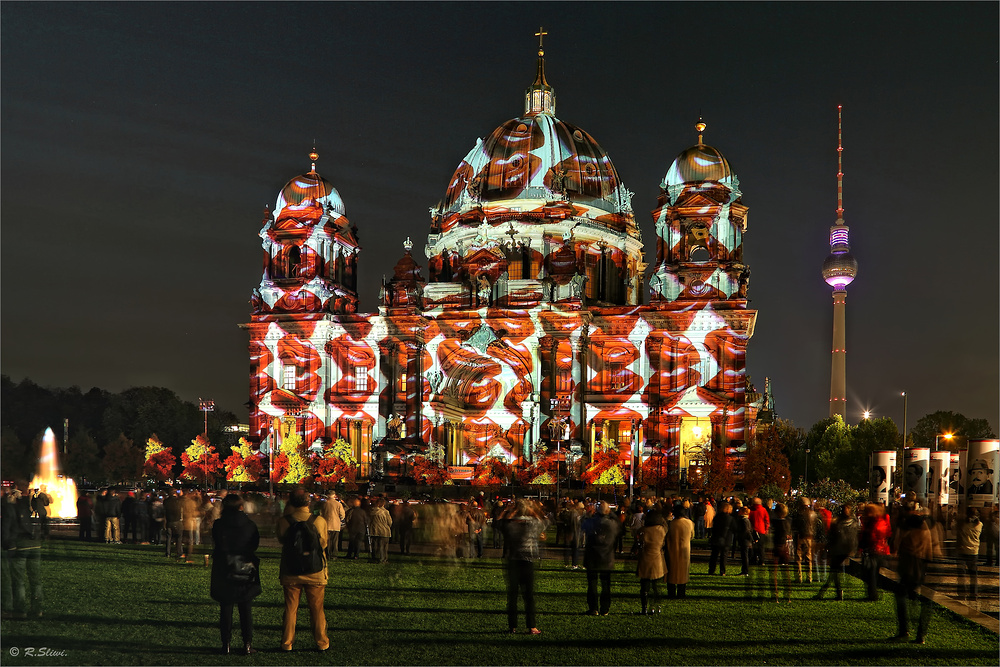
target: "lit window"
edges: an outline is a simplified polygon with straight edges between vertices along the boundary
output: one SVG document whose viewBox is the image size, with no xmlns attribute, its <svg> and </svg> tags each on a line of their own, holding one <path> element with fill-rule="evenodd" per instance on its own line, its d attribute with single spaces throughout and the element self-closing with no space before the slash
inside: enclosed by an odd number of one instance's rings
<svg viewBox="0 0 1000 667">
<path fill-rule="evenodd" d="M 400 375 L 400 389 L 401 393 L 405 396 L 407 389 L 407 375 L 405 372 Z"/>
<path fill-rule="evenodd" d="M 620 390 L 625 389 L 628 385 L 628 369 L 623 365 L 614 365 L 609 368 L 610 376 L 610 388 L 613 390 Z"/>
<path fill-rule="evenodd" d="M 289 365 L 283 366 L 283 370 L 282 388 L 286 390 L 295 391 L 296 389 L 296 370 L 295 366 Z"/>
<path fill-rule="evenodd" d="M 354 390 L 357 392 L 363 392 L 368 391 L 368 379 L 367 368 L 363 366 L 356 366 L 354 370 L 354 375 L 355 383 Z"/>
<path fill-rule="evenodd" d="M 556 391 L 559 393 L 567 393 L 571 391 L 572 385 L 572 374 L 570 370 L 559 370 L 557 374 L 556 385 Z"/>
</svg>

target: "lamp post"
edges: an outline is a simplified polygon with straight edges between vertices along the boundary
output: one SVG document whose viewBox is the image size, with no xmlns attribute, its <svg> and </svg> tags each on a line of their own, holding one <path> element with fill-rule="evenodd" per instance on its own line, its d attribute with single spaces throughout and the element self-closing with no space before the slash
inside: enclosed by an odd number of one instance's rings
<svg viewBox="0 0 1000 667">
<path fill-rule="evenodd" d="M 215 410 L 214 400 L 199 398 L 199 410 L 204 413 L 204 436 L 206 443 L 205 450 L 203 454 L 202 460 L 204 475 L 205 486 L 208 487 L 207 478 L 207 469 L 208 449 L 207 445 L 208 441 L 207 432 L 207 414 Z"/>
<path fill-rule="evenodd" d="M 805 453 L 806 454 L 805 459 L 804 482 L 806 485 L 808 482 L 808 457 L 810 452 L 810 448 L 806 448 Z"/>
<path fill-rule="evenodd" d="M 558 514 L 561 490 L 560 487 L 561 476 L 560 472 L 561 463 L 560 459 L 561 455 L 561 441 L 564 435 L 565 419 L 561 418 L 550 420 L 549 426 L 551 439 L 555 441 L 556 445 L 556 485 L 557 489 L 556 500 L 556 512 Z"/>
<path fill-rule="evenodd" d="M 902 442 L 900 447 L 897 467 L 896 471 L 900 474 L 900 487 L 902 486 L 901 467 L 903 460 L 906 438 L 907 416 L 907 394 L 904 390 L 901 394 L 903 401 L 903 423 Z"/>
<path fill-rule="evenodd" d="M 631 433 L 630 452 L 630 467 L 629 490 L 629 502 L 631 506 L 634 499 L 635 461 L 636 457 L 635 447 L 638 440 L 638 430 L 641 425 L 641 420 L 633 418 L 631 422 L 632 429 Z"/>
</svg>

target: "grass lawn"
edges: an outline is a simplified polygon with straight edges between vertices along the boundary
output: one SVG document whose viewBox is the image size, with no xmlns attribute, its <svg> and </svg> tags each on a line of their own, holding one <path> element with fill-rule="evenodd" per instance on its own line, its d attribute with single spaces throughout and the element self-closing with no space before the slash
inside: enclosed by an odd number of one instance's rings
<svg viewBox="0 0 1000 667">
<path fill-rule="evenodd" d="M 255 645 L 261 652 L 249 657 L 218 655 L 217 605 L 208 595 L 209 570 L 200 563 L 188 566 L 163 557 L 159 547 L 81 543 L 56 539 L 47 545 L 43 567 L 45 611 L 42 619 L 2 621 L 2 662 L 6 665 L 69 664 L 73 665 L 218 664 L 291 665 L 322 664 L 363 665 L 589 665 L 928 664 L 997 665 L 998 636 L 936 608 L 926 646 L 885 642 L 895 631 L 894 601 L 888 593 L 877 603 L 861 602 L 863 584 L 849 577 L 848 602 L 812 601 L 817 585 L 795 587 L 791 605 L 747 599 L 745 579 L 706 576 L 706 564 L 695 562 L 686 600 L 664 600 L 660 616 L 639 616 L 638 586 L 633 563 L 620 563 L 614 578 L 614 599 L 609 617 L 584 617 L 586 580 L 582 571 L 565 571 L 562 561 L 544 560 L 536 578 L 540 636 L 506 635 L 505 586 L 498 558 L 454 563 L 428 557 L 390 555 L 389 566 L 369 565 L 365 560 L 333 562 L 325 601 L 332 647 L 325 655 L 314 651 L 304 603 L 299 615 L 295 652 L 278 652 L 283 600 L 277 578 L 277 549 L 261 548 L 264 593 L 254 601 Z M 237 618 L 233 645 L 240 644 Z M 38 657 L 41 648 L 58 652 Z"/>
</svg>

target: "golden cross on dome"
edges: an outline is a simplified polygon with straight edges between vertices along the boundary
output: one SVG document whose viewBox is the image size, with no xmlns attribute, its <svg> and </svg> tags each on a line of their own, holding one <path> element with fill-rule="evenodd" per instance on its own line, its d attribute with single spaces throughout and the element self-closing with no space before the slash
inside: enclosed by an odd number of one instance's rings
<svg viewBox="0 0 1000 667">
<path fill-rule="evenodd" d="M 548 34 L 540 25 L 539 31 L 533 34 L 539 37 L 539 54 L 542 55 L 543 53 L 543 40 L 544 36 Z"/>
</svg>

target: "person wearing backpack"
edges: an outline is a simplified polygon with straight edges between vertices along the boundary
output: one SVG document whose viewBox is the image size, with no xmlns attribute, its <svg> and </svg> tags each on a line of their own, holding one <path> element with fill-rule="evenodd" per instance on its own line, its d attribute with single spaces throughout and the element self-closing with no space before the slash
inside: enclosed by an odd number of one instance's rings
<svg viewBox="0 0 1000 667">
<path fill-rule="evenodd" d="M 261 594 L 259 570 L 260 561 L 256 554 L 259 543 L 259 532 L 257 526 L 244 512 L 243 500 L 237 493 L 228 493 L 222 501 L 222 509 L 219 519 L 214 522 L 212 527 L 213 547 L 210 592 L 211 597 L 220 604 L 220 616 L 221 652 L 229 655 L 233 623 L 234 606 L 239 609 L 243 646 L 242 653 L 247 656 L 257 651 L 252 648 L 253 628 L 251 604 L 253 599 Z"/>
<path fill-rule="evenodd" d="M 291 493 L 283 515 L 277 522 L 278 539 L 282 546 L 279 579 L 284 591 L 284 611 L 281 650 L 291 651 L 293 647 L 298 609 L 301 592 L 305 592 L 309 609 L 314 642 L 320 651 L 326 651 L 331 644 L 327 634 L 327 622 L 323 606 L 328 576 L 326 553 L 328 526 L 324 517 L 312 515 L 309 508 L 309 498 L 304 489 L 298 488 Z"/>
</svg>

